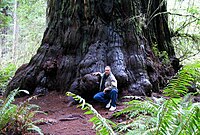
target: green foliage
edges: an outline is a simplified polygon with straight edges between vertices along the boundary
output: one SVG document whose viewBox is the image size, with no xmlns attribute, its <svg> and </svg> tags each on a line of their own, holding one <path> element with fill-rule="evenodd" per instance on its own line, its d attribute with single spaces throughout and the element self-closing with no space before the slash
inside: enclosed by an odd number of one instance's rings
<svg viewBox="0 0 200 135">
<path fill-rule="evenodd" d="M 180 61 L 182 61 L 185 63 L 189 62 L 194 59 L 198 59 L 200 55 L 200 45 L 199 47 L 200 41 L 200 32 L 199 34 L 200 28 L 200 9 L 200 5 L 198 0 L 193 0 L 183 1 L 177 2 L 177 0 L 171 0 L 170 2 L 169 0 L 168 11 L 170 12 L 169 17 L 169 25 L 171 29 L 172 37 L 172 42 L 175 48 L 176 54 L 178 55 L 176 56 L 180 58 Z"/>
<path fill-rule="evenodd" d="M 18 47 L 18 54 L 17 59 L 18 57 L 18 63 L 21 64 L 29 61 L 31 58 L 36 52 L 41 43 L 42 38 L 45 28 L 45 23 L 46 19 L 45 15 L 46 5 L 46 1 L 44 0 L 34 0 L 28 1 L 30 0 L 23 1 L 25 0 L 19 0 L 19 5 L 17 10 L 18 20 L 19 23 L 18 23 L 20 30 L 19 37 L 18 42 L 19 40 Z"/>
<path fill-rule="evenodd" d="M 73 97 L 77 102 L 78 100 L 80 104 L 79 107 L 81 107 L 82 110 L 86 110 L 85 114 L 91 114 L 94 116 L 89 120 L 94 123 L 95 127 L 95 129 L 97 132 L 97 134 L 104 135 L 115 135 L 115 133 L 110 125 L 110 123 L 113 127 L 114 126 L 116 125 L 112 122 L 102 117 L 90 104 L 86 103 L 84 99 L 79 96 L 74 94 L 70 92 L 67 92 L 66 95 L 69 96 Z"/>
<path fill-rule="evenodd" d="M 13 116 L 14 113 L 16 113 L 16 109 L 17 109 L 16 105 L 12 104 L 10 104 L 14 101 L 14 97 L 18 92 L 19 91 L 15 90 L 10 94 L 9 95 L 4 102 L 2 99 L 2 101 L 0 111 L 0 116 L 1 114 L 0 121 L 0 129 L 3 129 Z"/>
<path fill-rule="evenodd" d="M 159 135 L 170 134 L 176 135 L 181 134 L 186 135 L 199 134 L 200 132 L 200 112 L 199 114 L 200 108 L 200 103 L 196 103 L 192 104 L 191 102 L 191 98 L 188 98 L 189 95 L 187 95 L 181 100 L 172 98 L 168 100 L 161 98 L 163 99 L 154 99 L 155 101 L 151 100 L 139 101 L 133 100 L 129 102 L 128 103 L 129 106 L 123 110 L 119 112 L 115 113 L 115 117 L 120 115 L 125 114 L 128 116 L 126 122 L 119 123 L 117 126 L 117 131 L 121 134 L 132 134 L 143 135 L 141 134 L 148 135 Z M 133 116 L 135 117 L 130 117 Z"/>
<path fill-rule="evenodd" d="M 25 63 L 27 63 L 36 52 L 41 43 L 42 37 L 45 30 L 46 24 L 45 25 L 46 18 L 45 14 L 46 8 L 46 0 L 17 0 L 17 13 L 16 11 L 17 16 L 16 20 L 17 18 L 16 40 L 15 42 L 16 48 L 13 48 L 13 31 L 14 19 L 12 16 L 12 21 L 9 22 L 8 26 L 4 27 L 0 29 L 0 42 L 3 42 L 0 46 L 0 51 L 1 55 L 0 60 L 0 64 L 4 65 L 8 63 L 9 62 L 15 63 L 17 67 Z M 12 14 L 15 12 L 14 9 L 14 2 L 13 2 L 9 4 L 9 8 Z"/>
<path fill-rule="evenodd" d="M 168 55 L 169 54 L 165 51 L 159 51 L 157 46 L 159 45 L 155 44 L 154 44 L 152 48 L 152 50 L 155 55 L 155 56 L 159 58 L 163 64 L 169 64 L 170 62 Z"/>
<path fill-rule="evenodd" d="M 192 14 L 199 14 L 199 7 L 198 7 L 194 5 L 188 8 L 187 9 L 188 12 Z"/>
<path fill-rule="evenodd" d="M 11 22 L 12 18 L 11 19 L 11 14 L 10 11 L 11 13 L 10 9 L 11 10 L 10 6 L 12 3 L 12 1 L 8 0 L 1 0 L 0 3 L 0 28 L 5 27 Z"/>
<path fill-rule="evenodd" d="M 177 135 L 187 135 L 200 134 L 200 103 L 191 103 L 192 98 L 192 94 L 185 94 L 188 92 L 188 88 L 194 83 L 199 84 L 200 68 L 200 64 L 197 60 L 195 63 L 187 65 L 181 70 L 177 74 L 170 82 L 168 86 L 164 89 L 164 93 L 172 98 L 167 100 L 163 98 L 158 99 L 153 97 L 152 99 L 147 99 L 143 101 L 132 100 L 132 101 L 126 103 L 128 107 L 119 112 L 117 112 L 113 115 L 117 117 L 122 115 L 126 115 L 127 120 L 126 122 L 122 122 L 117 125 L 117 131 L 122 134 L 133 134 L 158 135 L 170 134 Z M 182 95 L 186 95 L 181 98 Z M 199 93 L 199 91 L 196 92 Z"/>
<path fill-rule="evenodd" d="M 4 67 L 2 65 L 0 68 L 0 89 L 5 90 L 6 87 L 8 82 L 10 79 L 14 74 L 16 70 L 16 66 L 13 64 L 9 64 Z"/>
<path fill-rule="evenodd" d="M 159 56 L 159 51 L 157 46 L 158 46 L 156 43 L 154 45 L 153 43 L 152 50 L 155 55 L 155 56 Z"/>
<path fill-rule="evenodd" d="M 164 92 L 166 96 L 175 97 L 181 97 L 179 96 L 184 95 L 188 92 L 188 88 L 193 84 L 197 85 L 196 87 L 198 88 L 200 77 L 200 62 L 198 61 L 197 61 L 193 63 L 185 66 L 178 72 L 174 78 L 170 80 L 170 82 L 164 90 Z"/>
<path fill-rule="evenodd" d="M 159 110 L 159 104 L 154 103 L 149 99 L 145 100 L 147 101 L 143 101 L 133 100 L 129 102 L 125 103 L 126 104 L 129 106 L 121 111 L 115 113 L 114 116 L 117 117 L 123 114 L 124 115 L 126 115 L 126 122 L 119 123 L 116 129 L 119 133 L 124 134 L 138 134 L 138 135 L 143 133 L 149 129 L 154 127 L 156 124 L 156 114 Z M 132 96 L 128 97 L 131 98 L 131 97 Z"/>
<path fill-rule="evenodd" d="M 169 54 L 165 51 L 161 51 L 159 54 L 159 58 L 161 59 L 163 64 L 169 64 L 170 62 L 168 55 Z"/>
<path fill-rule="evenodd" d="M 13 134 L 11 133 L 20 134 L 25 134 L 31 131 L 38 132 L 36 133 L 42 134 L 41 129 L 34 124 L 37 121 L 33 121 L 32 119 L 38 111 L 39 107 L 35 105 L 31 104 L 29 104 L 29 102 L 33 97 L 30 98 L 23 102 L 22 104 L 18 105 L 12 104 L 13 100 L 14 102 L 14 97 L 21 92 L 24 92 L 28 94 L 28 91 L 24 90 L 20 90 L 16 89 L 17 90 L 12 91 L 9 95 L 5 100 L 6 101 L 1 100 L 0 105 L 0 134 Z"/>
</svg>

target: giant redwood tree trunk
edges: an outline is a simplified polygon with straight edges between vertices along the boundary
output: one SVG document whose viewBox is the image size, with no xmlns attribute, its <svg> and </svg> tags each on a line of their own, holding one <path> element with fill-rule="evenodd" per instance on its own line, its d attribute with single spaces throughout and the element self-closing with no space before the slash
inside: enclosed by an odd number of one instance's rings
<svg viewBox="0 0 200 135">
<path fill-rule="evenodd" d="M 48 26 L 46 30 L 40 47 L 29 63 L 20 67 L 11 81 L 8 86 L 7 93 L 15 88 L 27 89 L 33 93 L 36 89 L 57 90 L 64 92 L 72 89 L 71 84 L 78 78 L 82 77 L 87 74 L 97 71 L 103 72 L 106 65 L 110 65 L 113 73 L 116 77 L 118 81 L 120 91 L 127 90 L 130 94 L 137 95 L 144 95 L 153 91 L 157 91 L 166 84 L 169 77 L 173 75 L 177 70 L 178 62 L 173 59 L 173 64 L 171 60 L 176 56 L 170 39 L 170 34 L 167 22 L 168 20 L 166 14 L 160 13 L 166 11 L 166 3 L 162 0 L 69 0 L 65 1 L 61 0 L 49 0 L 47 10 L 47 18 Z"/>
</svg>

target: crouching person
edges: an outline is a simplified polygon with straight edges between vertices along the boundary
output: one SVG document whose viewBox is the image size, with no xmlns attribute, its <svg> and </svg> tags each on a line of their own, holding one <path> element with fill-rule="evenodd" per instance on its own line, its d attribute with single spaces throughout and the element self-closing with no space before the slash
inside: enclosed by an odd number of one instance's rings
<svg viewBox="0 0 200 135">
<path fill-rule="evenodd" d="M 108 66 L 105 67 L 105 71 L 104 73 L 96 72 L 92 74 L 97 75 L 101 75 L 100 88 L 100 92 L 96 93 L 93 98 L 98 101 L 101 102 L 105 103 L 107 109 L 108 107 L 109 109 L 109 111 L 113 111 L 116 110 L 116 104 L 118 95 L 117 82 L 117 81 L 114 75 L 112 74 L 111 70 L 112 69 Z"/>
</svg>

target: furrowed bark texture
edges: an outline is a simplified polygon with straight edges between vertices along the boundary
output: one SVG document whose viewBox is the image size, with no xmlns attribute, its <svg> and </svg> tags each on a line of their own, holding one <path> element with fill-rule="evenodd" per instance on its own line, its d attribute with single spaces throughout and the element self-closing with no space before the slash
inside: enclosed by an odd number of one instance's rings
<svg viewBox="0 0 200 135">
<path fill-rule="evenodd" d="M 167 16 L 159 12 L 166 12 L 166 5 L 165 1 L 159 0 L 77 0 L 70 0 L 66 1 L 60 0 L 52 0 L 48 1 L 47 14 L 47 18 L 48 26 L 46 30 L 40 47 L 35 55 L 28 64 L 24 65 L 18 70 L 8 86 L 7 93 L 15 88 L 27 89 L 32 93 L 40 89 L 47 90 L 58 90 L 63 92 L 68 91 L 80 91 L 84 89 L 81 85 L 91 84 L 96 86 L 96 83 L 84 76 L 97 71 L 103 72 L 106 65 L 111 66 L 112 71 L 118 81 L 120 91 L 127 91 L 133 95 L 144 95 L 149 94 L 153 91 L 158 92 L 160 88 L 166 85 L 167 81 L 178 69 L 178 61 L 175 57 L 174 49 L 171 43 L 167 20 Z M 97 87 L 91 87 L 92 90 Z M 91 89 L 87 87 L 85 90 Z M 80 92 L 74 92 L 78 94 Z"/>
</svg>

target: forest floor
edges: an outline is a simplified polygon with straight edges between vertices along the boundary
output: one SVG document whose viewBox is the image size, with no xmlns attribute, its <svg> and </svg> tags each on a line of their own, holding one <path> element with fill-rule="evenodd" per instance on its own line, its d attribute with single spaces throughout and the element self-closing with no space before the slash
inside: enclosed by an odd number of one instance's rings
<svg viewBox="0 0 200 135">
<path fill-rule="evenodd" d="M 42 130 L 42 132 L 46 135 L 95 135 L 96 133 L 94 128 L 93 130 L 93 124 L 88 120 L 93 116 L 84 114 L 84 111 L 79 108 L 77 108 L 77 105 L 68 106 L 68 102 L 67 98 L 64 94 L 60 94 L 56 92 L 51 92 L 46 95 L 47 96 L 37 97 L 36 99 L 32 99 L 29 103 L 34 104 L 41 106 L 40 110 L 46 113 L 46 115 L 44 114 L 37 114 L 35 119 L 41 119 L 46 121 L 38 125 Z M 96 110 L 105 118 L 109 118 L 108 119 L 112 117 L 113 112 L 108 111 L 108 109 L 105 109 L 103 105 L 98 103 L 92 102 L 94 103 L 91 103 Z M 16 99 L 16 103 L 18 103 L 22 102 L 29 97 L 24 97 L 22 98 L 18 98 Z M 125 107 L 122 103 L 118 103 L 117 110 L 115 111 L 119 111 Z"/>
</svg>

